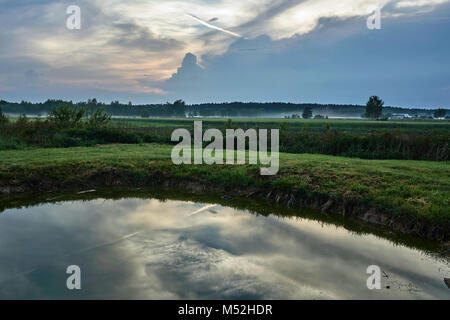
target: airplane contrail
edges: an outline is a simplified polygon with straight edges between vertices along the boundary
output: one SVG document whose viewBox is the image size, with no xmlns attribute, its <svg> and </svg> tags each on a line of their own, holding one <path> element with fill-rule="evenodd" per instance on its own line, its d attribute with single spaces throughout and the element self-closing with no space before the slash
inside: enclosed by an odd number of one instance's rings
<svg viewBox="0 0 450 320">
<path fill-rule="evenodd" d="M 218 206 L 215 204 L 209 204 L 211 205 L 207 205 L 196 211 L 188 215 L 189 216 L 193 216 L 197 214 L 207 210 L 209 209 Z"/>
<path fill-rule="evenodd" d="M 242 36 L 238 34 L 228 30 L 218 27 L 207 22 L 191 14 L 187 13 L 185 14 L 194 19 L 203 25 L 209 28 L 217 30 L 228 34 L 236 37 L 243 38 Z"/>
</svg>

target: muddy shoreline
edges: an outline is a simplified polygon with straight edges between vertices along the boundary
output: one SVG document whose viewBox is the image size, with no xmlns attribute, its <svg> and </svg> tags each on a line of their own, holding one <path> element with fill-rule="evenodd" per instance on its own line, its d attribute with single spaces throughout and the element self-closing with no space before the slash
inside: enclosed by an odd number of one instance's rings
<svg viewBox="0 0 450 320">
<path fill-rule="evenodd" d="M 220 193 L 232 197 L 246 197 L 254 199 L 263 199 L 269 202 L 291 208 L 308 208 L 331 214 L 354 218 L 376 225 L 380 225 L 401 233 L 420 237 L 426 239 L 446 243 L 450 241 L 450 230 L 442 225 L 417 221 L 412 221 L 406 217 L 397 217 L 366 204 L 362 203 L 360 199 L 351 196 L 317 195 L 306 194 L 296 190 L 284 190 L 276 188 L 227 186 L 216 185 L 202 181 L 196 181 L 194 177 L 190 179 L 179 179 L 166 175 L 159 171 L 150 175 L 144 180 L 137 180 L 125 170 L 114 168 L 106 170 L 80 173 L 79 179 L 70 179 L 56 182 L 49 177 L 42 177 L 26 184 L 14 183 L 6 185 L 0 185 L 0 198 L 6 199 L 10 196 L 29 193 L 60 192 L 78 189 L 89 189 L 113 187 L 124 187 L 128 188 L 147 187 L 186 191 L 196 194 L 208 192 Z"/>
</svg>

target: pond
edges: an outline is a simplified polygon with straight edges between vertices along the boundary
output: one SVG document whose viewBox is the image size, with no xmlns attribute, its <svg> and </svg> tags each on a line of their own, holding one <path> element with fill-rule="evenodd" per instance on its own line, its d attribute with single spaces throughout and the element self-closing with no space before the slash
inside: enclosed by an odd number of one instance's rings
<svg viewBox="0 0 450 320">
<path fill-rule="evenodd" d="M 281 216 L 276 214 L 260 215 L 246 210 L 218 204 L 184 200 L 162 200 L 147 198 L 100 199 L 89 199 L 37 204 L 26 207 L 5 209 L 0 215 L 0 299 L 450 299 L 450 290 L 444 282 L 444 278 L 450 278 L 450 261 L 435 253 L 436 249 L 431 245 L 429 249 L 387 239 L 370 232 L 354 232 L 341 225 L 302 216 L 302 210 L 296 209 L 297 216 Z M 369 290 L 366 283 L 369 276 L 366 269 L 372 265 L 379 266 L 382 271 L 381 289 Z M 66 273 L 68 266 L 79 266 L 81 290 L 68 290 L 66 282 L 71 275 Z"/>
</svg>

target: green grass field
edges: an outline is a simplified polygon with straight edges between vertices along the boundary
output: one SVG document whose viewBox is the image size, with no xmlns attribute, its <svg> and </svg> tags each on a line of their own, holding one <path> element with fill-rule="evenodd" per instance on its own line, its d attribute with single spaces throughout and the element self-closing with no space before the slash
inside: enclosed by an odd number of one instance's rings
<svg viewBox="0 0 450 320">
<path fill-rule="evenodd" d="M 312 131 L 319 130 L 324 130 L 328 126 L 332 129 L 349 132 L 368 132 L 388 130 L 394 130 L 410 132 L 422 132 L 426 131 L 443 132 L 450 132 L 450 121 L 388 121 L 353 120 L 337 119 L 326 119 L 321 120 L 309 119 L 284 119 L 250 118 L 232 118 L 233 126 L 241 128 L 273 128 L 275 129 L 280 128 L 281 124 L 285 124 L 288 129 L 297 130 L 305 128 Z M 223 128 L 228 119 L 201 118 L 181 119 L 168 118 L 166 119 L 138 119 L 114 118 L 111 122 L 130 128 L 155 128 L 168 127 L 172 128 L 192 126 L 193 121 L 202 121 L 205 128 Z"/>
<path fill-rule="evenodd" d="M 214 128 L 225 132 L 225 129 L 280 129 L 280 148 L 282 152 L 300 154 L 304 153 L 321 154 L 369 159 L 394 159 L 436 161 L 450 161 L 450 121 L 387 121 L 341 120 L 261 119 L 210 119 L 195 119 L 203 122 L 203 130 Z M 100 126 L 94 126 L 87 120 L 78 120 L 78 124 L 56 123 L 56 119 L 39 120 L 22 118 L 19 120 L 0 124 L 0 150 L 33 148 L 88 147 L 100 144 L 135 143 L 151 143 L 172 144 L 171 135 L 175 129 L 183 128 L 193 131 L 194 119 L 115 119 Z"/>
<path fill-rule="evenodd" d="M 446 133 L 450 132 L 450 120 L 402 120 L 376 121 L 361 119 L 293 119 L 271 118 L 231 118 L 233 126 L 241 128 L 258 128 L 277 129 L 284 123 L 287 129 L 296 130 L 306 128 L 313 131 L 322 130 L 328 127 L 332 129 L 341 131 L 366 133 L 375 131 L 392 130 L 410 132 L 441 132 Z M 111 120 L 112 124 L 127 128 L 184 128 L 192 126 L 194 121 L 202 121 L 205 128 L 224 128 L 228 118 L 124 118 L 116 117 Z M 13 122 L 17 121 L 18 117 L 11 117 L 9 121 Z"/>
<path fill-rule="evenodd" d="M 100 171 L 106 168 L 117 168 L 138 179 L 144 179 L 156 171 L 162 172 L 167 178 L 198 181 L 226 186 L 276 188 L 283 190 L 299 190 L 310 195 L 353 196 L 363 203 L 380 208 L 394 215 L 405 215 L 412 218 L 437 223 L 448 223 L 450 219 L 450 163 L 444 162 L 389 160 L 366 160 L 322 155 L 300 154 L 280 154 L 280 170 L 277 176 L 269 177 L 260 176 L 257 166 L 195 165 L 174 166 L 170 159 L 171 146 L 152 144 L 139 145 L 108 145 L 93 147 L 85 147 L 49 149 L 35 149 L 0 151 L 0 186 L 27 184 L 39 184 L 40 180 L 52 181 L 56 184 L 71 180 L 82 180 L 85 172 Z"/>
</svg>

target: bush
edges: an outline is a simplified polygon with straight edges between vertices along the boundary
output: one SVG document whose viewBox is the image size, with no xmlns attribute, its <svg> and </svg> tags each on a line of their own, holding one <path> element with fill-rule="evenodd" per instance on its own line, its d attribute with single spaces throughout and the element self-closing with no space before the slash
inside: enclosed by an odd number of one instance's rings
<svg viewBox="0 0 450 320">
<path fill-rule="evenodd" d="M 58 131 L 52 136 L 49 147 L 65 147 L 88 146 L 93 146 L 99 144 L 117 143 L 134 144 L 142 143 L 143 139 L 135 134 L 116 129 L 108 129 L 78 128 L 70 128 Z"/>
<path fill-rule="evenodd" d="M 11 138 L 4 138 L 0 137 L 0 150 L 13 150 L 24 149 L 26 146 L 23 142 L 18 139 L 13 137 Z"/>
<path fill-rule="evenodd" d="M 111 115 L 107 114 L 101 107 L 90 114 L 88 118 L 87 123 L 88 127 L 98 129 L 98 128 L 102 128 L 107 126 L 111 119 Z"/>
<path fill-rule="evenodd" d="M 86 107 L 73 107 L 66 103 L 62 103 L 57 107 L 53 108 L 49 115 L 49 121 L 51 122 L 59 128 L 77 128 L 86 127 L 96 129 L 103 128 L 107 126 L 111 120 L 111 116 L 105 112 L 103 108 L 99 108 L 91 112 L 90 113 Z"/>
<path fill-rule="evenodd" d="M 356 157 L 374 159 L 402 159 L 419 160 L 448 161 L 450 158 L 449 134 L 431 133 L 386 132 L 376 132 L 365 134 L 355 134 L 337 131 L 328 129 L 318 133 L 311 133 L 306 131 L 298 132 L 288 132 L 283 135 L 280 147 L 280 152 L 323 154 Z"/>
<path fill-rule="evenodd" d="M 95 141 L 90 140 L 86 140 L 81 137 L 75 137 L 69 136 L 71 135 L 66 132 L 59 132 L 55 133 L 50 141 L 50 147 L 61 148 L 75 147 L 84 146 L 92 146 L 96 144 Z"/>
<path fill-rule="evenodd" d="M 73 108 L 66 103 L 62 103 L 57 107 L 53 108 L 49 114 L 49 120 L 61 128 L 72 128 L 81 126 L 82 120 L 87 114 L 87 109 L 83 107 L 79 107 Z"/>
</svg>

